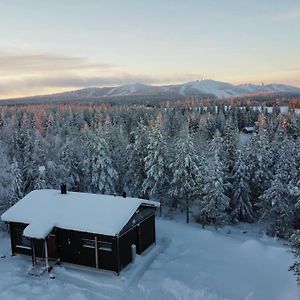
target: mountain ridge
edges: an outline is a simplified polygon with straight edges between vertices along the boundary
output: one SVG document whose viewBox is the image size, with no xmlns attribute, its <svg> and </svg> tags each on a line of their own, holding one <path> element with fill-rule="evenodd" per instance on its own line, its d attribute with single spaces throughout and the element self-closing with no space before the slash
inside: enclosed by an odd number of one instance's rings
<svg viewBox="0 0 300 300">
<path fill-rule="evenodd" d="M 167 96 L 170 98 L 194 96 L 209 96 L 221 99 L 235 97 L 241 97 L 255 95 L 274 94 L 287 93 L 300 94 L 300 88 L 283 84 L 263 84 L 259 85 L 250 83 L 235 85 L 225 82 L 217 81 L 209 79 L 203 79 L 201 80 L 195 80 L 180 84 L 160 85 L 153 85 L 137 82 L 118 86 L 108 87 L 88 87 L 76 90 L 52 94 L 16 98 L 4 99 L 0 100 L 1 101 L 8 101 L 32 99 L 46 99 L 55 101 L 87 99 L 102 99 L 106 97 L 139 96 Z"/>
</svg>

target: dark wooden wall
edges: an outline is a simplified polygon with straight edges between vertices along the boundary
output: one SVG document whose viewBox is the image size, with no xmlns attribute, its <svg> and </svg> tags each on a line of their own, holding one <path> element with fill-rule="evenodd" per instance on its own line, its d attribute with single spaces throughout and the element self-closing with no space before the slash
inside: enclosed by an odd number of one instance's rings
<svg viewBox="0 0 300 300">
<path fill-rule="evenodd" d="M 131 251 L 131 247 L 133 244 L 137 246 L 136 247 L 137 254 L 141 254 L 149 247 L 156 242 L 155 227 L 155 216 L 156 215 L 152 214 L 125 232 L 119 237 L 120 257 L 120 270 L 127 266 L 132 260 Z"/>
<path fill-rule="evenodd" d="M 22 247 L 18 247 L 17 244 L 17 230 L 22 230 L 22 231 L 29 225 L 27 224 L 19 223 L 15 223 L 11 222 L 9 227 L 10 229 L 11 241 L 11 245 L 12 253 L 13 255 L 17 253 L 21 254 L 30 255 L 31 255 L 31 249 L 27 249 Z"/>
<path fill-rule="evenodd" d="M 11 222 L 10 225 L 11 245 L 12 253 L 13 255 L 17 253 L 22 254 L 28 255 L 32 255 L 32 250 L 27 248 L 18 246 L 17 235 L 17 231 L 19 230 L 23 231 L 28 225 L 29 224 Z M 35 249 L 35 253 L 36 257 L 38 257 L 43 258 L 45 254 L 44 247 L 44 242 L 43 240 L 39 240 L 33 239 L 33 244 Z"/>
<path fill-rule="evenodd" d="M 137 245 L 138 241 L 137 230 L 137 226 L 135 226 L 130 229 L 122 235 L 119 238 L 119 245 L 120 265 L 120 270 L 121 270 L 129 264 L 132 260 L 131 251 L 131 247 L 133 244 Z"/>
<path fill-rule="evenodd" d="M 155 215 L 152 215 L 140 223 L 139 230 L 139 253 L 142 253 L 149 247 L 154 243 L 156 242 L 155 227 Z"/>
<path fill-rule="evenodd" d="M 88 248 L 83 246 L 83 239 L 94 240 L 96 235 L 99 242 L 107 242 L 112 244 L 112 251 L 107 251 L 98 249 L 98 256 L 99 268 L 113 271 L 118 272 L 117 261 L 117 247 L 116 238 L 114 237 L 102 235 L 97 235 L 91 233 L 87 233 L 69 230 L 57 229 L 56 236 L 57 239 L 58 255 L 62 262 L 66 262 L 92 267 L 96 267 L 95 248 Z"/>
</svg>

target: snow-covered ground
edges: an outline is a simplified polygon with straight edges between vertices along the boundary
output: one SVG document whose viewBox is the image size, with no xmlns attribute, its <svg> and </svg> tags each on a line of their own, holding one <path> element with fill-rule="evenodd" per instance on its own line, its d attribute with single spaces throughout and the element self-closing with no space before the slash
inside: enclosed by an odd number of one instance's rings
<svg viewBox="0 0 300 300">
<path fill-rule="evenodd" d="M 54 268 L 55 279 L 50 279 L 48 274 L 38 277 L 33 277 L 27 274 L 31 264 L 30 257 L 18 255 L 14 257 L 10 257 L 10 245 L 8 236 L 0 232 L 0 255 L 6 254 L 6 258 L 0 258 L 0 299 L 6 300 L 33 299 L 78 300 L 91 299 L 169 299 L 204 300 L 234 299 L 289 300 L 300 299 L 297 287 L 292 273 L 287 270 L 292 262 L 292 255 L 287 247 L 281 242 L 260 234 L 256 226 L 246 226 L 226 227 L 217 232 L 213 230 L 204 230 L 197 224 L 187 225 L 179 222 L 163 220 L 157 220 L 157 245 L 142 256 L 138 256 L 136 262 L 130 265 L 117 276 L 111 273 L 64 264 Z"/>
</svg>

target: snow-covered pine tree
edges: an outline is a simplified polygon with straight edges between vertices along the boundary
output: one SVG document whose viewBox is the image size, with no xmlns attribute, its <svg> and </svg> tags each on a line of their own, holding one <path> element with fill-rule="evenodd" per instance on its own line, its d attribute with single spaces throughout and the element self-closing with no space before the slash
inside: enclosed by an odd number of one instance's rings
<svg viewBox="0 0 300 300">
<path fill-rule="evenodd" d="M 156 123 L 150 132 L 149 137 L 149 143 L 147 147 L 147 155 L 145 158 L 145 169 L 146 177 L 144 181 L 142 186 L 144 194 L 148 194 L 150 198 L 154 198 L 160 202 L 160 216 L 162 211 L 162 206 L 165 199 L 169 181 L 168 167 L 168 163 L 167 159 L 168 155 L 167 148 L 164 138 L 161 131 L 161 127 L 159 123 Z"/>
<path fill-rule="evenodd" d="M 269 222 L 271 225 L 270 233 L 280 237 L 289 238 L 293 227 L 294 218 L 295 198 L 290 192 L 289 185 L 296 175 L 295 162 L 292 152 L 293 150 L 288 140 L 284 140 L 279 151 L 279 155 L 277 163 L 275 165 L 275 172 L 273 176 L 269 187 L 260 197 L 261 202 L 258 205 L 260 212 L 261 220 Z"/>
<path fill-rule="evenodd" d="M 34 186 L 34 181 L 37 177 L 37 172 L 36 174 L 35 169 L 36 165 L 32 158 L 33 148 L 34 150 L 34 141 L 35 137 L 34 136 L 33 131 L 29 130 L 22 132 L 22 140 L 24 144 L 24 146 L 22 150 L 23 161 L 22 168 L 23 188 L 24 194 L 26 194 L 34 189 L 33 184 Z"/>
<path fill-rule="evenodd" d="M 240 146 L 239 143 L 239 135 L 237 127 L 237 124 L 233 122 L 232 118 L 229 118 L 226 122 L 224 130 L 224 134 L 222 143 L 223 147 L 222 148 L 224 156 L 223 157 L 225 177 L 224 179 L 228 184 L 227 183 L 227 188 L 225 191 L 227 195 L 231 198 L 232 198 L 234 191 L 232 188 L 233 178 L 233 170 L 236 160 L 237 156 L 237 152 Z"/>
<path fill-rule="evenodd" d="M 226 122 L 224 130 L 223 143 L 224 156 L 226 163 L 227 171 L 229 176 L 232 175 L 232 171 L 237 155 L 237 151 L 239 147 L 239 135 L 237 125 L 230 117 Z"/>
<path fill-rule="evenodd" d="M 300 286 L 300 230 L 296 230 L 291 236 L 291 239 L 290 237 L 292 251 L 294 255 L 294 263 L 290 268 L 291 271 L 293 271 L 296 277 L 297 282 Z"/>
<path fill-rule="evenodd" d="M 217 130 L 211 143 L 211 147 L 210 149 L 213 156 L 210 163 L 206 165 L 205 177 L 204 180 L 203 195 L 201 203 L 201 209 L 199 219 L 202 224 L 214 224 L 215 226 L 222 225 L 228 222 L 228 216 L 227 211 L 229 207 L 230 202 L 230 198 L 225 194 L 226 186 L 224 182 L 225 174 L 224 170 L 225 168 L 222 159 L 222 139 L 218 130 Z"/>
<path fill-rule="evenodd" d="M 14 194 L 14 189 L 13 182 L 11 174 L 11 167 L 8 161 L 4 151 L 4 147 L 1 143 L 0 161 L 0 215 L 9 207 L 11 206 L 12 201 Z"/>
<path fill-rule="evenodd" d="M 193 140 L 191 135 L 188 131 L 188 128 L 184 128 L 180 133 L 179 137 L 175 145 L 175 154 L 174 161 L 170 165 L 171 172 L 173 175 L 172 179 L 170 183 L 169 191 L 169 195 L 174 198 L 173 205 L 181 207 L 186 209 L 186 218 L 187 224 L 189 221 L 189 208 L 192 203 L 199 197 L 200 191 L 199 193 L 200 188 L 198 184 L 200 180 L 201 176 L 199 168 L 199 158 L 194 146 Z"/>
<path fill-rule="evenodd" d="M 254 209 L 259 206 L 260 199 L 259 197 L 270 187 L 270 183 L 274 169 L 272 152 L 270 148 L 270 144 L 267 130 L 265 126 L 262 126 L 258 134 L 256 134 L 252 137 L 248 155 L 248 162 L 251 175 L 251 180 L 250 184 L 251 190 L 251 201 Z"/>
<path fill-rule="evenodd" d="M 17 201 L 23 197 L 22 188 L 22 180 L 21 173 L 19 168 L 18 163 L 14 157 L 11 165 L 10 170 L 12 180 L 12 184 L 14 191 L 12 195 L 11 200 L 10 206 L 14 205 Z"/>
<path fill-rule="evenodd" d="M 38 179 L 39 175 L 39 166 L 44 165 L 47 156 L 45 144 L 43 139 L 39 132 L 30 130 L 25 133 L 27 134 L 26 141 L 24 148 L 24 154 L 23 172 L 24 192 L 25 194 L 35 189 L 35 184 Z"/>
<path fill-rule="evenodd" d="M 147 148 L 149 141 L 149 137 L 148 130 L 145 124 L 143 119 L 140 119 L 135 129 L 131 132 L 130 136 L 131 142 L 127 148 L 127 154 L 128 160 L 126 166 L 127 187 L 129 194 L 130 194 L 136 197 L 143 197 L 147 198 L 148 196 L 143 193 L 143 184 L 147 176 L 145 169 L 145 158 L 147 155 Z"/>
<path fill-rule="evenodd" d="M 39 166 L 38 169 L 38 173 L 39 173 L 38 177 L 35 182 L 34 187 L 36 189 L 45 189 L 46 187 L 46 182 L 45 177 L 46 179 L 46 173 L 45 175 L 46 170 L 45 166 Z"/>
<path fill-rule="evenodd" d="M 272 164 L 275 165 L 280 157 L 280 151 L 283 143 L 286 141 L 288 142 L 287 137 L 286 129 L 282 127 L 283 126 L 279 123 L 277 126 L 276 130 L 274 129 L 273 128 L 274 135 L 270 144 L 270 146 L 271 156 L 273 160 Z"/>
<path fill-rule="evenodd" d="M 245 156 L 242 151 L 238 151 L 237 155 L 237 159 L 235 162 L 233 169 L 233 179 L 232 183 L 233 189 L 233 193 L 231 203 L 231 217 L 233 222 L 241 221 L 245 221 L 249 222 L 253 221 L 253 209 L 251 201 L 250 186 L 249 187 L 250 177 L 250 173 L 245 160 Z"/>
<path fill-rule="evenodd" d="M 79 174 L 80 172 L 79 167 L 79 163 L 76 158 L 76 155 L 72 154 L 76 151 L 76 146 L 74 142 L 74 139 L 70 137 L 67 137 L 65 142 L 62 146 L 59 152 L 59 160 L 62 167 L 62 177 L 65 179 L 63 180 L 68 186 L 68 188 L 72 190 L 74 188 L 79 185 L 80 181 L 80 177 Z"/>
<path fill-rule="evenodd" d="M 86 137 L 87 133 L 85 135 L 81 135 L 75 132 L 74 134 L 67 137 L 65 142 L 60 150 L 59 160 L 60 166 L 62 173 L 63 182 L 66 182 L 68 186 L 71 190 L 77 190 L 84 191 L 89 190 L 85 184 L 88 177 L 89 168 L 88 170 L 89 163 L 88 158 L 88 150 Z"/>
<path fill-rule="evenodd" d="M 63 165 L 57 162 L 50 160 L 46 162 L 45 171 L 46 175 L 45 177 L 45 181 L 46 187 L 52 188 L 54 189 L 58 189 L 60 188 L 60 184 L 66 182 L 66 176 L 65 169 Z M 57 160 L 58 158 L 56 157 L 52 157 Z"/>
<path fill-rule="evenodd" d="M 110 150 L 103 133 L 98 130 L 93 136 L 90 142 L 90 168 L 92 191 L 96 193 L 109 194 L 113 194 L 115 191 L 115 185 L 118 175 L 115 169 L 114 169 L 112 160 L 110 156 Z"/>
<path fill-rule="evenodd" d="M 105 135 L 106 140 L 109 145 L 110 150 L 110 154 L 113 164 L 114 168 L 118 174 L 118 179 L 115 185 L 115 190 L 118 194 L 122 194 L 126 181 L 126 174 L 127 154 L 126 149 L 129 143 L 127 134 L 125 133 L 124 126 L 120 125 L 116 125 L 108 128 L 108 129 Z"/>
<path fill-rule="evenodd" d="M 294 138 L 295 139 L 299 138 L 300 134 L 300 119 L 298 115 L 297 114 L 296 116 L 294 111 L 292 112 L 290 111 L 289 117 L 289 121 L 287 125 L 287 130 L 288 134 Z"/>
</svg>

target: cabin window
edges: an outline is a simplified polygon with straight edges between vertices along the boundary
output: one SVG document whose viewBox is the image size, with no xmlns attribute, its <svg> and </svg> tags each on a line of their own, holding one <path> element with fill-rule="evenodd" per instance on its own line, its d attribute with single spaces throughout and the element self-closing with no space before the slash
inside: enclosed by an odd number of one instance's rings
<svg viewBox="0 0 300 300">
<path fill-rule="evenodd" d="M 98 244 L 98 246 L 99 250 L 108 251 L 112 251 L 112 243 L 107 242 L 103 242 L 99 241 Z"/>
<path fill-rule="evenodd" d="M 89 248 L 94 249 L 95 247 L 95 240 L 88 239 L 82 238 L 82 247 L 87 248 Z"/>
<path fill-rule="evenodd" d="M 15 230 L 16 234 L 16 246 L 20 248 L 29 249 L 31 249 L 31 239 L 23 235 L 23 230 L 17 229 Z"/>
</svg>

